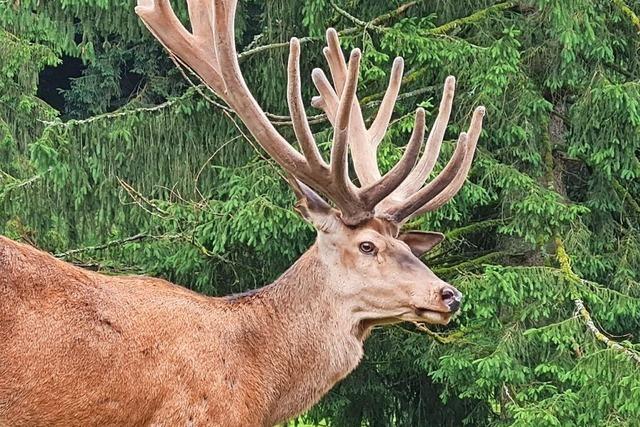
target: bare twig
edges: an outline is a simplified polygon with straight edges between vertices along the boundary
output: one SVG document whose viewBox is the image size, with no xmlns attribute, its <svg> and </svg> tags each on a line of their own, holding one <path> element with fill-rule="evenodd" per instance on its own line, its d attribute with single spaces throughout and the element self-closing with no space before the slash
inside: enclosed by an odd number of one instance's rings
<svg viewBox="0 0 640 427">
<path fill-rule="evenodd" d="M 113 240 L 103 244 L 74 249 L 61 253 L 55 254 L 55 257 L 60 258 L 65 258 L 77 254 L 90 251 L 94 251 L 107 249 L 114 246 L 118 246 L 127 243 L 139 241 L 149 238 L 158 238 L 145 234 L 136 234 L 136 235 L 121 239 Z"/>
<path fill-rule="evenodd" d="M 119 183 L 127 192 L 136 204 L 145 211 L 151 215 L 158 216 L 162 218 L 166 217 L 168 213 L 152 202 L 135 189 L 129 184 L 125 181 L 118 177 L 116 177 Z M 153 211 L 147 207 L 147 205 L 151 207 Z"/>
<path fill-rule="evenodd" d="M 229 144 L 234 141 L 240 138 L 240 136 L 236 136 L 226 141 L 217 148 L 213 153 L 203 164 L 197 173 L 194 179 L 194 186 L 195 190 L 204 202 L 205 199 L 198 187 L 199 178 L 207 165 L 217 154 Z"/>
<path fill-rule="evenodd" d="M 93 116 L 86 119 L 78 120 L 73 119 L 65 121 L 58 120 L 54 121 L 48 121 L 36 119 L 47 126 L 52 127 L 62 126 L 69 127 L 77 125 L 82 125 L 105 119 L 115 118 L 143 112 L 152 112 L 161 110 L 171 106 L 176 103 L 192 95 L 192 91 L 189 90 L 179 97 L 171 99 L 165 102 L 152 107 L 142 107 L 133 109 L 123 110 Z"/>
<path fill-rule="evenodd" d="M 376 25 L 371 22 L 365 22 L 350 14 L 345 10 L 341 8 L 336 4 L 334 0 L 329 0 L 331 5 L 338 13 L 354 23 L 358 26 L 364 29 L 370 28 L 379 31 L 384 31 L 385 29 L 384 27 L 380 27 Z"/>
<path fill-rule="evenodd" d="M 40 179 L 46 174 L 52 170 L 50 166 L 47 170 L 39 174 L 37 174 L 25 180 L 21 181 L 17 178 L 2 170 L 0 170 L 0 175 L 4 176 L 10 182 L 3 187 L 3 193 L 6 193 L 12 190 L 27 186 L 36 181 Z"/>
<path fill-rule="evenodd" d="M 465 333 L 459 330 L 448 335 L 444 335 L 433 331 L 428 328 L 425 324 L 417 322 L 412 322 L 418 330 L 419 330 L 434 338 L 437 341 L 442 344 L 449 344 L 456 341 L 461 338 Z"/>
</svg>

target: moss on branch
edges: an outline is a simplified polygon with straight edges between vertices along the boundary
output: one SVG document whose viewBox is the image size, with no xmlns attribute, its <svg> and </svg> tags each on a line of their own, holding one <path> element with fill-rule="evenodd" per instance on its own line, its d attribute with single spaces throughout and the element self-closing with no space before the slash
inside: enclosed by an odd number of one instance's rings
<svg viewBox="0 0 640 427">
<path fill-rule="evenodd" d="M 439 35 L 447 33 L 461 26 L 476 23 L 485 19 L 492 14 L 498 12 L 514 7 L 518 3 L 515 1 L 508 1 L 485 8 L 465 17 L 454 20 L 428 31 L 429 34 Z"/>
<path fill-rule="evenodd" d="M 609 348 L 625 354 L 640 365 L 640 355 L 637 351 L 609 338 L 596 326 L 592 316 L 585 306 L 579 294 L 578 285 L 583 281 L 573 270 L 571 266 L 571 261 L 561 238 L 556 236 L 555 240 L 556 250 L 556 257 L 563 275 L 566 280 L 570 285 L 570 294 L 576 308 L 577 313 L 580 315 L 587 328 L 597 340 L 603 343 Z"/>
<path fill-rule="evenodd" d="M 637 32 L 640 33 L 640 19 L 634 11 L 622 0 L 613 0 L 613 2 L 621 11 L 625 16 L 629 18 L 632 24 L 636 29 Z"/>
</svg>

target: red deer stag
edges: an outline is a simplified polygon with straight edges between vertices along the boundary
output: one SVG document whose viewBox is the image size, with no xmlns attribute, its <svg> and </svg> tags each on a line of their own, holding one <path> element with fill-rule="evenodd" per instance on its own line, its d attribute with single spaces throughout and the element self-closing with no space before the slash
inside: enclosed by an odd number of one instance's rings
<svg viewBox="0 0 640 427">
<path fill-rule="evenodd" d="M 300 42 L 294 38 L 290 44 L 287 99 L 296 137 L 303 153 L 298 152 L 278 133 L 249 91 L 242 77 L 234 44 L 234 19 L 236 0 L 188 0 L 192 31 L 185 30 L 166 0 L 139 0 L 136 12 L 169 53 L 197 73 L 206 84 L 233 109 L 265 151 L 289 174 L 300 214 L 318 230 L 315 244 L 275 282 L 254 292 L 226 298 L 208 298 L 159 279 L 126 276 L 111 277 L 80 269 L 28 246 L 0 237 L 0 426 L 149 425 L 269 426 L 305 411 L 357 366 L 363 354 L 363 342 L 374 325 L 405 321 L 423 321 L 445 325 L 460 306 L 461 293 L 435 276 L 418 258 L 444 238 L 440 233 L 400 232 L 401 225 L 411 217 L 439 208 L 455 195 L 467 177 L 485 113 L 482 106 L 474 111 L 468 133 L 461 134 L 451 160 L 437 177 L 423 186 L 435 163 L 450 114 L 455 83 L 453 76 L 446 79 L 438 116 L 420 156 L 425 129 L 425 112 L 417 109 L 415 127 L 400 162 L 382 177 L 377 165 L 377 147 L 388 127 L 401 81 L 404 61 L 394 60 L 389 84 L 376 117 L 367 129 L 355 94 L 361 53 L 355 48 L 346 63 L 335 30 L 328 30 L 325 54 L 333 83 L 317 68 L 312 79 L 320 95 L 311 104 L 324 110 L 335 131 L 328 164 L 314 143 L 301 97 L 299 69 Z M 354 185 L 348 174 L 348 150 L 360 185 Z"/>
</svg>

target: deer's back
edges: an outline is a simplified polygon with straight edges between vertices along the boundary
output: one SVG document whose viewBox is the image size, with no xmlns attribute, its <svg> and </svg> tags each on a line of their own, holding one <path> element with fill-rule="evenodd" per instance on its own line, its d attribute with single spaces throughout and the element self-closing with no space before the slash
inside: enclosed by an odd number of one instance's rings
<svg viewBox="0 0 640 427">
<path fill-rule="evenodd" d="M 227 313 L 217 300 L 209 299 L 165 281 L 143 277 L 111 277 L 84 270 L 63 262 L 31 247 L 17 243 L 0 236 L 0 425 L 140 425 L 158 422 L 165 425 L 214 422 L 208 415 L 223 412 L 233 397 L 220 395 L 228 378 L 227 360 L 234 357 L 222 343 L 229 338 L 219 335 Z M 220 370 L 197 369 L 201 361 L 219 362 Z"/>
</svg>

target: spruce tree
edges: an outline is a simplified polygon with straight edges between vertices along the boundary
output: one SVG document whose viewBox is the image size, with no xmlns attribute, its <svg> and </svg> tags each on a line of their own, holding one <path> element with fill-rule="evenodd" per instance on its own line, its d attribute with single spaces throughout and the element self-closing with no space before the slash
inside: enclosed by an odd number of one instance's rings
<svg viewBox="0 0 640 427">
<path fill-rule="evenodd" d="M 356 46 L 364 50 L 359 95 L 367 118 L 376 112 L 394 55 L 405 57 L 405 78 L 390 131 L 380 149 L 383 170 L 396 162 L 411 130 L 415 106 L 423 106 L 434 120 L 444 79 L 451 73 L 459 79 L 455 108 L 436 174 L 453 150 L 454 140 L 476 105 L 487 106 L 487 119 L 470 178 L 453 202 L 412 222 L 411 228 L 445 232 L 446 243 L 423 259 L 438 275 L 456 285 L 465 295 L 462 312 L 449 326 L 397 325 L 374 330 L 361 366 L 300 421 L 340 426 L 497 425 L 522 426 L 640 426 L 640 0 L 539 0 L 519 1 L 246 0 L 240 3 L 237 19 L 237 44 L 249 86 L 282 132 L 292 137 L 285 101 L 286 42 L 292 35 L 303 38 L 303 87 L 307 101 L 313 96 L 310 69 L 322 65 L 323 30 L 330 25 L 340 31 L 345 50 Z M 36 245 L 70 262 L 109 273 L 132 273 L 159 276 L 212 296 L 258 287 L 280 275 L 313 241 L 313 231 L 291 209 L 294 199 L 275 164 L 264 157 L 231 112 L 192 75 L 174 64 L 134 14 L 132 0 L 66 0 L 62 2 L 0 1 L 0 233 Z M 317 139 L 330 144 L 330 127 L 321 112 L 308 107 Z M 187 18 L 184 1 L 172 2 L 181 17 Z"/>
</svg>

